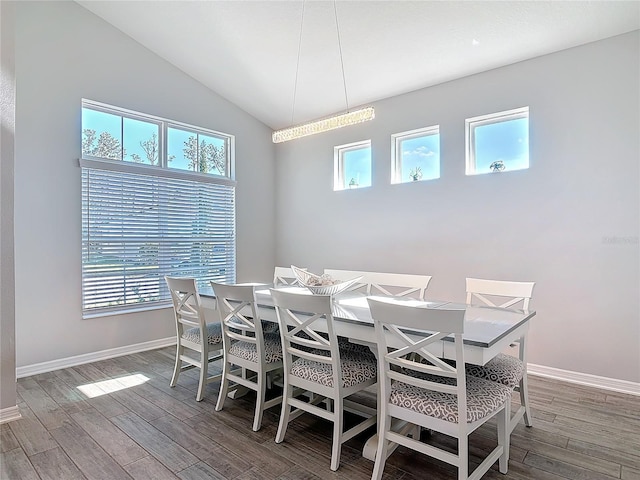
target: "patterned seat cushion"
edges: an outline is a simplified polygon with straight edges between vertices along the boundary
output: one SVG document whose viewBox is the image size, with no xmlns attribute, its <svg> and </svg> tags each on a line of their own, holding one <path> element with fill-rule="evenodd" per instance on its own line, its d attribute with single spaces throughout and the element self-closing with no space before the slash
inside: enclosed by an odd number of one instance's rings
<svg viewBox="0 0 640 480">
<path fill-rule="evenodd" d="M 500 354 L 483 366 L 466 364 L 466 373 L 473 376 L 500 383 L 513 389 L 518 386 L 523 377 L 524 371 L 524 365 L 521 360 L 511 355 Z"/>
<path fill-rule="evenodd" d="M 222 343 L 222 336 L 221 325 L 218 323 L 208 323 L 206 326 L 209 345 L 216 345 Z M 182 336 L 183 339 L 196 343 L 201 343 L 200 338 L 200 332 L 198 327 L 194 327 L 185 331 Z"/>
<path fill-rule="evenodd" d="M 342 387 L 346 388 L 377 378 L 377 365 L 374 356 L 360 355 L 354 352 L 350 352 L 341 358 L 341 367 L 343 383 Z M 333 387 L 332 365 L 313 361 L 302 358 L 300 358 L 293 362 L 290 374 L 328 387 Z"/>
<path fill-rule="evenodd" d="M 377 364 L 377 359 L 375 355 L 369 348 L 365 347 L 362 349 L 352 349 L 348 347 L 345 350 L 340 343 L 339 348 L 340 356 L 342 360 L 359 361 L 364 361 L 372 363 Z"/>
<path fill-rule="evenodd" d="M 395 382 L 391 388 L 389 403 L 404 408 L 449 422 L 458 423 L 457 395 L 428 390 L 401 382 Z M 501 384 L 472 376 L 467 376 L 467 422 L 473 422 L 482 418 L 499 408 L 511 395 L 512 389 Z M 447 380 L 442 383 L 449 383 Z"/>
<path fill-rule="evenodd" d="M 356 343 L 350 342 L 347 338 L 343 337 L 338 337 L 338 341 L 339 347 L 341 351 L 353 351 L 366 354 L 372 352 L 368 346 Z"/>
<path fill-rule="evenodd" d="M 264 334 L 265 359 L 266 363 L 271 363 L 281 361 L 283 358 L 280 336 L 275 334 Z M 244 341 L 235 341 L 229 350 L 230 354 L 247 360 L 258 364 L 257 345 Z"/>
<path fill-rule="evenodd" d="M 262 329 L 264 334 L 270 333 L 274 333 L 279 335 L 279 324 L 275 322 L 272 322 L 263 320 L 261 321 L 262 325 Z"/>
</svg>

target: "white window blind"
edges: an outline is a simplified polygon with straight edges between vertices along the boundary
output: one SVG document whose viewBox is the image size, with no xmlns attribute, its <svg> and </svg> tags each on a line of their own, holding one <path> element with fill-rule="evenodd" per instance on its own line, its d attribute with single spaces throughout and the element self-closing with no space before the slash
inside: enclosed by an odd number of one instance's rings
<svg viewBox="0 0 640 480">
<path fill-rule="evenodd" d="M 82 174 L 82 286 L 83 312 L 85 316 L 170 303 L 170 295 L 166 287 L 165 275 L 196 277 L 200 292 L 210 291 L 209 281 L 235 283 L 235 182 L 225 178 L 105 161 L 81 160 Z"/>
</svg>

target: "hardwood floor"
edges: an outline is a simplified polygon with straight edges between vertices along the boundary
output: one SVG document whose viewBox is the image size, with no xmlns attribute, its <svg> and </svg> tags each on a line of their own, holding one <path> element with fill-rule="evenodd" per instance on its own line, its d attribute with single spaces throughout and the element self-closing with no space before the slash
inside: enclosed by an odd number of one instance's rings
<svg viewBox="0 0 640 480">
<path fill-rule="evenodd" d="M 174 349 L 167 348 L 117 358 L 20 379 L 17 385 L 20 412 L 23 418 L 0 426 L 0 478 L 4 480 L 147 479 L 151 480 L 254 479 L 308 480 L 333 478 L 354 480 L 370 479 L 373 463 L 360 456 L 364 440 L 374 432 L 370 429 L 343 446 L 340 469 L 334 473 L 329 469 L 331 449 L 331 423 L 308 415 L 302 416 L 290 425 L 284 443 L 274 444 L 280 407 L 275 407 L 265 413 L 262 429 L 256 433 L 251 430 L 255 394 L 236 400 L 228 399 L 222 412 L 214 412 L 219 384 L 214 382 L 207 387 L 205 401 L 195 402 L 197 378 L 194 370 L 182 374 L 177 387 L 169 388 Z M 530 395 L 534 409 L 535 427 L 529 428 L 519 425 L 512 435 L 509 474 L 501 475 L 495 466 L 484 479 L 583 480 L 608 479 L 640 480 L 640 397 L 573 385 L 530 376 Z M 385 469 L 385 479 L 457 479 L 455 468 L 400 447 L 390 458 Z M 496 444 L 495 426 L 489 423 L 470 436 L 471 468 Z M 445 436 L 424 432 L 426 440 L 455 449 L 455 444 Z"/>
</svg>

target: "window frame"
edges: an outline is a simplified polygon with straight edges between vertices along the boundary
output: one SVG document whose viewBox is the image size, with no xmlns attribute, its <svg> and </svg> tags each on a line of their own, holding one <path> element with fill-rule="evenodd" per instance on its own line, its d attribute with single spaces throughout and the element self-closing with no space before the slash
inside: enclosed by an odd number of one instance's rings
<svg viewBox="0 0 640 480">
<path fill-rule="evenodd" d="M 114 106 L 83 98 L 82 107 L 122 117 L 159 125 L 158 146 L 159 166 L 143 164 L 151 167 L 168 169 L 172 171 L 184 171 L 198 174 L 209 175 L 235 180 L 235 136 L 230 134 L 197 126 L 190 124 Z M 227 175 L 223 175 L 212 173 L 193 172 L 188 170 L 169 167 L 168 156 L 168 129 L 172 127 L 186 131 L 225 139 Z M 136 164 L 138 163 L 122 159 L 118 160 L 108 159 L 83 154 L 82 149 L 80 158 L 88 160 L 109 161 Z M 124 151 L 124 121 L 121 125 L 122 150 Z"/>
<path fill-rule="evenodd" d="M 404 181 L 402 175 L 402 141 L 434 135 L 440 135 L 440 125 L 434 125 L 432 126 L 419 128 L 408 131 L 396 133 L 391 135 L 392 143 L 391 174 L 391 184 L 414 183 L 411 181 Z M 435 180 L 441 177 L 440 176 L 433 178 L 421 179 L 417 181 L 428 180 Z M 440 155 L 438 152 L 438 163 L 440 163 Z M 437 143 L 440 144 L 439 138 Z"/>
<path fill-rule="evenodd" d="M 478 127 L 525 118 L 529 121 L 529 106 L 526 106 L 517 108 L 469 118 L 465 119 L 465 175 L 481 175 L 492 172 L 478 172 L 477 169 L 475 147 L 475 129 Z M 506 171 L 514 171 L 528 169 L 529 165 L 525 168 L 505 170 Z M 529 134 L 529 127 L 527 130 L 527 137 Z"/>
<path fill-rule="evenodd" d="M 372 175 L 372 156 L 371 141 L 370 139 L 364 140 L 341 145 L 334 147 L 334 174 L 333 191 L 339 191 L 350 190 L 363 188 L 367 188 L 373 186 L 373 177 L 371 180 L 371 185 L 361 187 L 351 188 L 347 185 L 345 187 L 345 174 L 344 155 L 349 152 L 362 149 L 368 148 L 370 152 L 370 169 Z"/>
<path fill-rule="evenodd" d="M 168 132 L 169 128 L 180 130 L 196 134 L 198 136 L 202 134 L 207 136 L 221 138 L 225 144 L 226 155 L 225 164 L 228 175 L 223 175 L 216 173 L 208 173 L 198 172 L 194 170 L 193 173 L 198 173 L 206 175 L 212 175 L 224 177 L 234 178 L 234 173 L 232 169 L 231 155 L 229 153 L 231 150 L 230 143 L 231 145 L 230 135 L 186 124 L 173 121 L 167 121 L 165 132 L 165 144 L 168 160 Z M 193 172 L 190 170 L 182 169 L 171 167 L 167 162 L 167 168 L 171 170 Z M 199 148 L 199 144 L 197 141 L 197 148 Z"/>
<path fill-rule="evenodd" d="M 89 100 L 82 99 L 81 108 L 87 108 L 121 117 L 121 133 L 124 128 L 124 119 L 129 118 L 159 125 L 158 136 L 158 165 L 85 155 L 81 148 L 79 163 L 83 173 L 82 202 L 82 228 L 81 239 L 82 247 L 81 310 L 84 319 L 171 307 L 172 303 L 163 286 L 164 279 L 161 279 L 159 299 L 150 301 L 141 300 L 140 303 L 127 303 L 126 297 L 124 303 L 112 306 L 92 307 L 86 308 L 85 292 L 89 290 L 92 279 L 90 271 L 94 264 L 86 261 L 85 254 L 91 247 L 91 240 L 89 230 L 85 230 L 85 220 L 88 221 L 88 215 L 99 215 L 100 211 L 91 213 L 91 205 L 89 193 L 85 193 L 85 171 L 110 171 L 124 174 L 149 176 L 179 181 L 183 180 L 200 184 L 215 184 L 233 188 L 229 193 L 232 202 L 228 208 L 223 204 L 211 214 L 218 215 L 220 211 L 229 211 L 228 221 L 219 229 L 222 234 L 231 233 L 230 249 L 223 252 L 223 257 L 230 255 L 228 264 L 223 261 L 222 268 L 233 268 L 229 274 L 235 280 L 237 265 L 237 209 L 235 171 L 235 136 L 163 118 L 145 114 Z M 227 175 L 200 172 L 169 167 L 167 143 L 167 131 L 170 126 L 191 132 L 223 139 L 225 143 Z M 114 237 L 115 242 L 120 241 L 125 249 L 129 243 L 124 235 Z M 113 264 L 126 269 L 126 258 Z M 126 288 L 126 273 L 121 282 L 117 288 Z M 160 268 L 165 260 L 159 257 L 155 260 Z M 175 238 L 173 243 L 181 243 L 185 236 Z M 167 219 L 171 219 L 173 214 L 169 211 Z M 121 142 L 124 151 L 124 137 Z M 157 237 L 151 235 L 150 241 Z M 198 268 L 195 263 L 191 268 Z M 102 215 L 110 215 L 107 211 Z M 163 229 L 159 226 L 159 233 Z"/>
</svg>

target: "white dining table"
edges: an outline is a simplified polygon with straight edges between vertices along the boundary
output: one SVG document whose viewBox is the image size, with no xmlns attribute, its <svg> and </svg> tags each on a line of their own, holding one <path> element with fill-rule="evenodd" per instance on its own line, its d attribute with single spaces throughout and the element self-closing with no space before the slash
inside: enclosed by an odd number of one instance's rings
<svg viewBox="0 0 640 480">
<path fill-rule="evenodd" d="M 507 309 L 496 307 L 472 305 L 447 301 L 433 300 L 417 300 L 404 297 L 393 297 L 396 301 L 423 308 L 444 309 L 465 309 L 463 338 L 465 362 L 480 365 L 484 365 L 515 342 L 527 334 L 531 320 L 537 312 L 531 310 Z M 356 292 L 346 292 L 333 296 L 332 314 L 334 319 L 334 328 L 337 335 L 348 338 L 350 341 L 369 346 L 377 355 L 374 325 L 365 294 Z M 257 285 L 256 290 L 256 298 L 259 308 L 260 317 L 264 320 L 278 322 L 270 292 L 270 285 Z M 455 360 L 453 338 L 445 338 L 430 351 L 441 358 Z M 363 456 L 371 460 L 375 459 L 377 435 L 373 435 L 365 444 Z M 312 294 L 307 288 L 293 286 L 280 286 L 276 289 L 308 295 Z M 322 331 L 324 327 L 320 318 L 314 326 Z M 522 417 L 525 408 L 521 407 L 514 417 Z M 409 335 L 418 337 L 426 332 L 414 331 Z M 215 298 L 209 295 L 201 295 L 206 299 Z"/>
<path fill-rule="evenodd" d="M 465 362 L 480 365 L 484 365 L 514 342 L 522 337 L 527 333 L 531 319 L 537 312 L 484 306 L 468 305 L 454 302 L 435 300 L 416 300 L 403 297 L 394 297 L 400 302 L 437 309 L 465 309 L 465 319 L 463 339 L 465 350 Z M 335 333 L 357 343 L 375 346 L 375 335 L 373 322 L 365 293 L 346 292 L 333 296 L 333 312 Z M 269 287 L 257 288 L 256 295 L 261 317 L 265 320 L 277 322 Z M 445 338 L 439 347 L 440 351 L 435 352 L 440 358 L 455 359 L 453 338 Z M 311 294 L 305 287 L 282 286 L 277 289 L 304 294 Z"/>
</svg>

